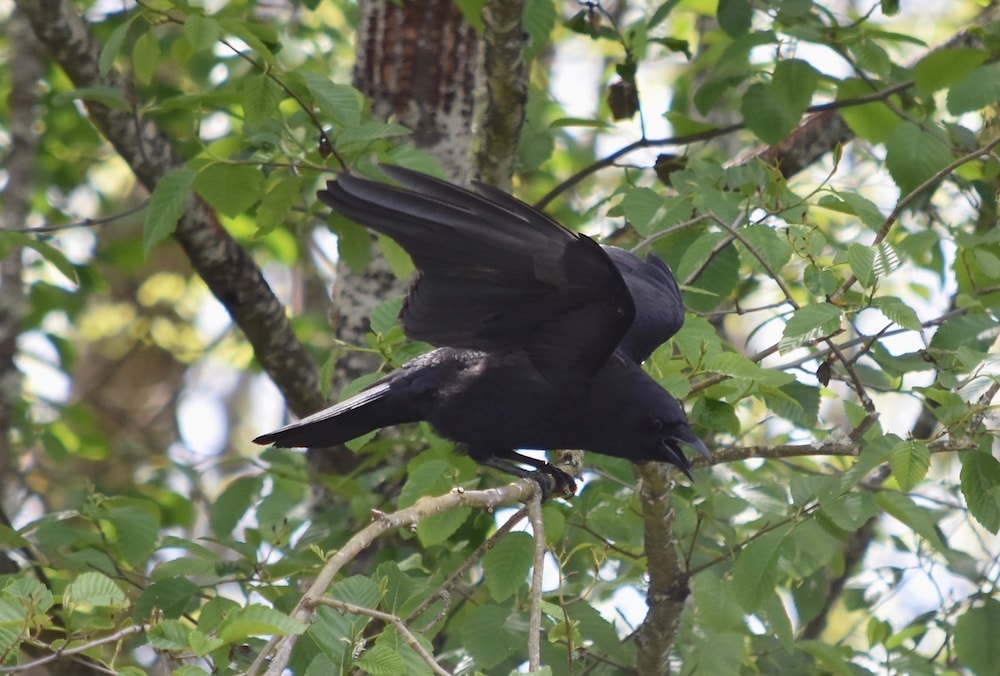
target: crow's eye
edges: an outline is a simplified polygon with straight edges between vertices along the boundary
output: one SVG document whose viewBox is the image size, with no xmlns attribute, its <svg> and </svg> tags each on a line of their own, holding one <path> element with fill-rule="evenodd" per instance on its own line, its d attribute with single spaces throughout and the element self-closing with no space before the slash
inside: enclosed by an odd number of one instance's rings
<svg viewBox="0 0 1000 676">
<path fill-rule="evenodd" d="M 664 424 L 662 420 L 656 417 L 652 417 L 648 419 L 647 424 L 650 431 L 657 432 L 661 431 L 664 427 Z"/>
</svg>

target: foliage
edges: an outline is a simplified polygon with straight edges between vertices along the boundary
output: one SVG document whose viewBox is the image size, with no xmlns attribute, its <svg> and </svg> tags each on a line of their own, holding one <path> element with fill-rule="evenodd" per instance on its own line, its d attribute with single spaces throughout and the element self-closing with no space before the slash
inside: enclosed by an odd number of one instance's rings
<svg viewBox="0 0 1000 676">
<path fill-rule="evenodd" d="M 376 160 L 433 168 L 400 125 L 371 119 L 366 100 L 347 83 L 354 9 L 347 3 L 308 3 L 264 19 L 255 2 L 228 2 L 216 11 L 165 0 L 119 12 L 88 5 L 90 27 L 102 42 L 99 70 L 128 72 L 135 101 L 108 91 L 78 91 L 50 64 L 41 98 L 33 218 L 50 229 L 0 233 L 0 246 L 26 261 L 21 367 L 30 375 L 10 429 L 24 505 L 0 536 L 20 569 L 0 576 L 0 656 L 7 667 L 54 659 L 91 660 L 120 673 L 142 673 L 156 660 L 182 674 L 243 672 L 273 637 L 296 637 L 289 664 L 294 673 L 473 671 L 507 674 L 525 663 L 533 600 L 542 618 L 541 662 L 550 673 L 621 673 L 633 668 L 648 571 L 641 499 L 630 463 L 589 454 L 585 484 L 575 498 L 546 503 L 532 528 L 520 530 L 526 511 L 497 510 L 523 494 L 478 492 L 503 480 L 477 467 L 424 426 L 350 445 L 363 462 L 349 476 L 311 477 L 301 453 L 272 450 L 253 456 L 247 440 L 269 426 L 242 393 L 264 391 L 236 375 L 254 369 L 251 351 L 229 324 L 204 318 L 218 311 L 168 239 L 193 193 L 214 209 L 226 230 L 277 280 L 292 267 L 306 267 L 313 289 L 325 283 L 314 226 L 327 216 L 311 195 L 339 164 L 373 175 Z M 673 533 L 690 597 L 680 617 L 670 668 L 679 673 L 995 672 L 1000 481 L 995 413 L 1000 257 L 997 217 L 997 24 L 980 25 L 942 49 L 929 47 L 949 36 L 887 1 L 860 16 L 816 2 L 633 3 L 614 17 L 593 3 L 557 21 L 555 2 L 534 0 L 524 6 L 536 74 L 565 64 L 564 48 L 590 48 L 605 68 L 594 81 L 625 80 L 639 93 L 642 119 L 616 122 L 606 104 L 589 118 L 561 103 L 552 78 L 535 77 L 521 149 L 520 195 L 552 203 L 551 213 L 567 224 L 664 257 L 684 284 L 689 319 L 675 339 L 655 353 L 646 367 L 688 407 L 693 424 L 718 452 L 715 465 L 672 491 Z M 146 361 L 124 397 L 168 408 L 227 378 L 228 437 L 204 456 L 182 410 L 161 437 L 155 416 L 108 425 L 87 367 L 138 352 L 172 363 L 169 379 Z M 169 134 L 185 161 L 158 181 L 141 216 L 86 230 L 77 221 L 126 210 L 137 201 L 132 179 L 74 101 L 135 108 Z M 322 364 L 345 349 L 368 349 L 395 366 L 427 347 L 404 341 L 393 298 L 375 311 L 368 345 L 348 348 L 328 340 L 323 301 L 295 320 L 298 336 Z M 730 159 L 760 143 L 790 150 L 835 117 L 845 124 L 845 142 L 803 174 L 754 158 Z M 341 259 L 361 268 L 371 243 L 357 226 L 332 217 Z M 292 612 L 305 585 L 332 561 L 338 574 L 307 622 Z M 651 149 L 682 144 L 650 135 L 662 123 L 689 142 L 658 180 Z M 547 548 L 540 600 L 528 586 L 541 544 Z M 335 496 L 320 510 L 305 509 L 315 479 Z M 405 275 L 407 263 L 383 241 L 395 269 Z M 53 391 L 42 382 L 59 376 L 71 391 Z M 669 110 L 656 104 L 669 78 Z M 0 128 L 10 137 L 6 98 Z"/>
</svg>

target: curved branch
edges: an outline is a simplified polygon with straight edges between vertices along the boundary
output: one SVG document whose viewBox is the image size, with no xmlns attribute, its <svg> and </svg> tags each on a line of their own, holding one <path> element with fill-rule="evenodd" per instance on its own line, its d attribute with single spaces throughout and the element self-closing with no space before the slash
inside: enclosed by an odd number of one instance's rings
<svg viewBox="0 0 1000 676">
<path fill-rule="evenodd" d="M 373 521 L 357 533 L 330 557 L 312 584 L 302 597 L 291 614 L 293 618 L 306 623 L 318 599 L 324 596 L 341 569 L 383 535 L 394 530 L 413 527 L 429 517 L 457 507 L 466 507 L 493 510 L 499 507 L 527 501 L 537 494 L 539 487 L 533 479 L 522 479 L 502 487 L 470 491 L 458 487 L 441 496 L 420 498 L 411 506 L 392 513 L 386 513 L 373 510 Z M 277 639 L 272 639 L 261 652 L 247 673 L 256 674 L 260 672 L 273 650 L 274 655 L 265 673 L 270 676 L 279 676 L 287 665 L 298 636 L 290 635 Z"/>
</svg>

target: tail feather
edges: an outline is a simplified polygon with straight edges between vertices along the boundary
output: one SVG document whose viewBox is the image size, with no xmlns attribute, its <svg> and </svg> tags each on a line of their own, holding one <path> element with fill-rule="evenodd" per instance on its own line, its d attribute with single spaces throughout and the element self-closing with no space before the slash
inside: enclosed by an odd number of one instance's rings
<svg viewBox="0 0 1000 676">
<path fill-rule="evenodd" d="M 319 448 L 340 444 L 382 427 L 419 420 L 419 415 L 406 405 L 405 398 L 393 396 L 392 383 L 387 379 L 379 382 L 346 400 L 272 432 L 256 437 L 253 442 L 264 445 L 269 443 L 282 448 L 299 447 Z"/>
</svg>

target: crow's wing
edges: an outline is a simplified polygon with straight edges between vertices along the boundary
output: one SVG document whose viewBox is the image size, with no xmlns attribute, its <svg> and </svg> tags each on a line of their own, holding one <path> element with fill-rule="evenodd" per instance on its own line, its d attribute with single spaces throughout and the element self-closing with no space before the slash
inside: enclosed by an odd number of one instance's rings
<svg viewBox="0 0 1000 676">
<path fill-rule="evenodd" d="M 645 262 L 628 251 L 617 247 L 605 246 L 604 248 L 620 272 L 629 290 L 635 305 L 635 319 L 619 345 L 619 350 L 637 363 L 641 363 L 659 346 L 675 334 L 681 327 L 684 321 L 684 307 L 679 287 L 670 269 L 664 261 L 654 254 L 648 254 Z"/>
<path fill-rule="evenodd" d="M 396 167 L 382 167 L 402 188 L 351 176 L 332 181 L 318 195 L 320 200 L 345 216 L 395 240 L 408 252 L 419 272 L 400 315 L 405 332 L 413 338 L 440 345 L 489 351 L 523 350 L 549 378 L 571 378 L 593 374 L 606 362 L 634 321 L 635 305 L 620 272 L 602 248 L 590 238 L 575 234 L 533 208 L 505 194 L 485 188 L 478 194 L 425 175 Z"/>
</svg>

